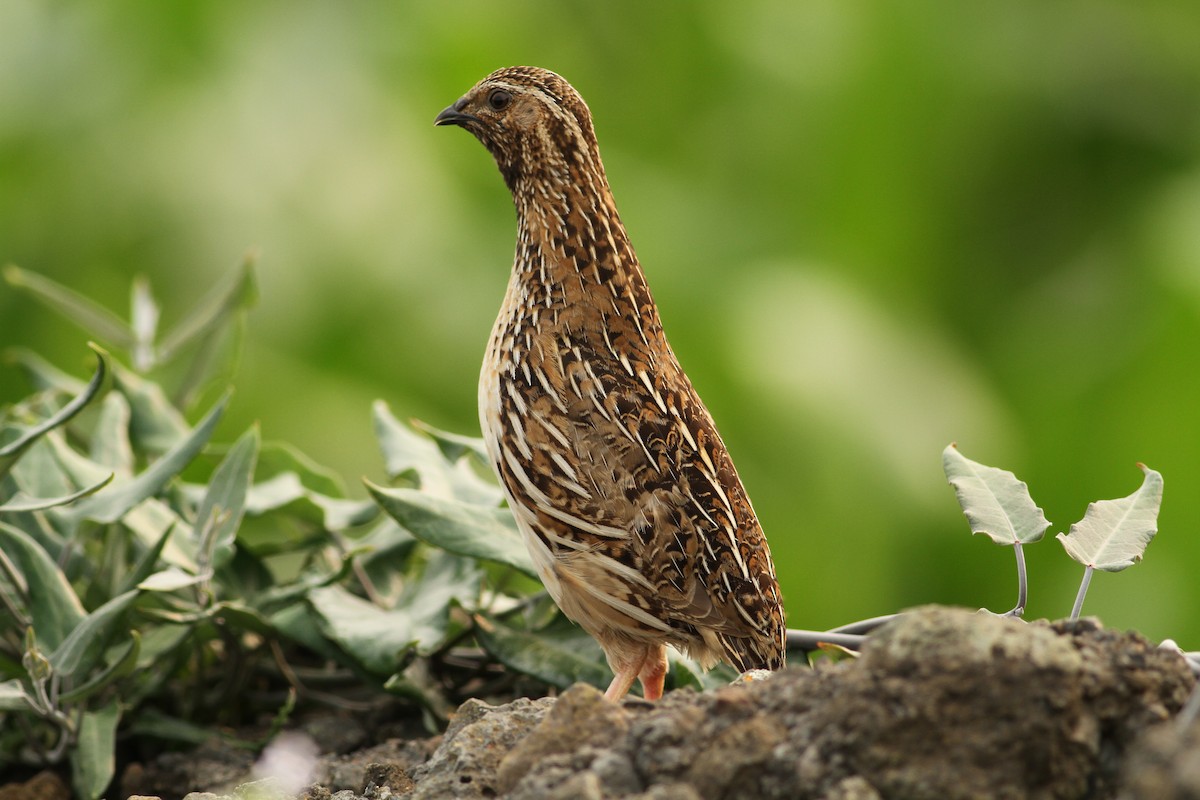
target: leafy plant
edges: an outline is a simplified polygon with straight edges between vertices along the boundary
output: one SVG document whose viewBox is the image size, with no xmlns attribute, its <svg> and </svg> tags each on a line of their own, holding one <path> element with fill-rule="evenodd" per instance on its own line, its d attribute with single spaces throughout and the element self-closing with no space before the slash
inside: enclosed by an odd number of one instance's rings
<svg viewBox="0 0 1200 800">
<path fill-rule="evenodd" d="M 9 267 L 7 282 L 63 313 L 128 361 L 94 346 L 98 365 L 86 384 L 22 350 L 12 354 L 38 391 L 0 413 L 0 687 L 0 766 L 68 763 L 77 795 L 98 798 L 115 776 L 119 729 L 129 751 L 198 743 L 222 728 L 272 718 L 277 729 L 289 714 L 314 702 L 363 709 L 372 695 L 392 694 L 438 727 L 449 709 L 467 696 L 504 694 L 587 681 L 602 687 L 608 680 L 602 654 L 591 638 L 561 617 L 538 583 L 516 529 L 483 462 L 481 441 L 399 422 L 381 402 L 372 410 L 388 481 L 366 484 L 372 498 L 352 498 L 338 478 L 286 444 L 264 441 L 254 425 L 229 445 L 212 444 L 230 395 L 219 387 L 237 353 L 236 330 L 254 298 L 253 264 L 249 261 L 162 339 L 156 333 L 160 313 L 146 284 L 135 283 L 130 323 L 48 279 Z M 730 679 L 728 671 L 705 674 L 687 659 L 675 659 L 670 678 L 675 685 L 710 686 Z M 215 395 L 194 425 L 197 399 Z"/>
</svg>

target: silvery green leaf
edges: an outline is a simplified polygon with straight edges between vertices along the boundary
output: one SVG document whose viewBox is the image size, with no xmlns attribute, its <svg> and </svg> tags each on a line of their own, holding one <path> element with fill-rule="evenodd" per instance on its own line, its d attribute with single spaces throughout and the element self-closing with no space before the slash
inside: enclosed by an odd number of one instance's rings
<svg viewBox="0 0 1200 800">
<path fill-rule="evenodd" d="M 50 390 L 75 395 L 84 391 L 85 383 L 55 366 L 31 350 L 21 347 L 13 347 L 6 351 L 7 355 L 24 370 L 27 378 L 36 391 Z"/>
<path fill-rule="evenodd" d="M 579 627 L 562 618 L 537 631 L 528 631 L 515 628 L 496 618 L 481 616 L 476 632 L 477 638 L 486 651 L 507 667 L 555 686 L 565 688 L 576 682 L 584 682 L 600 688 L 606 687 L 611 680 L 611 673 L 605 666 L 604 654 L 594 639 Z"/>
<path fill-rule="evenodd" d="M 28 711 L 36 707 L 36 703 L 26 692 L 21 680 L 16 677 L 0 684 L 0 712 Z"/>
<path fill-rule="evenodd" d="M 23 452 L 47 432 L 65 423 L 86 406 L 97 394 L 107 370 L 107 363 L 104 351 L 94 345 L 90 345 L 97 355 L 98 359 L 95 373 L 83 392 L 66 404 L 57 412 L 34 427 L 27 430 L 18 438 L 0 447 L 0 477 L 6 475 Z"/>
<path fill-rule="evenodd" d="M 90 455 L 92 461 L 105 467 L 124 477 L 132 474 L 134 467 L 134 457 L 129 438 L 129 432 L 131 413 L 128 402 L 120 392 L 109 392 L 101 405 L 100 414 L 91 440 Z"/>
<path fill-rule="evenodd" d="M 184 319 L 162 337 L 158 350 L 159 361 L 168 361 L 181 349 L 198 340 L 217 327 L 232 313 L 252 306 L 257 298 L 257 287 L 254 271 L 256 256 L 251 252 L 244 259 L 240 266 L 220 283 L 192 309 Z"/>
<path fill-rule="evenodd" d="M 253 479 L 259 443 L 258 426 L 252 426 L 235 444 L 213 473 L 205 496 L 199 507 L 194 528 L 197 536 L 203 536 L 208 551 L 203 558 L 214 567 L 220 567 L 233 556 L 234 541 L 245 510 L 247 492 Z"/>
<path fill-rule="evenodd" d="M 287 472 L 295 473 L 303 485 L 309 489 L 332 498 L 342 498 L 347 495 L 343 479 L 336 472 L 316 463 L 307 455 L 292 445 L 285 442 L 265 441 L 261 443 L 258 461 L 260 475 L 275 475 Z"/>
<path fill-rule="evenodd" d="M 211 436 L 223 412 L 229 397 L 227 392 L 190 434 L 139 475 L 72 507 L 71 512 L 76 519 L 89 519 L 104 523 L 114 523 L 141 502 L 155 495 L 197 455 Z"/>
<path fill-rule="evenodd" d="M 420 420 L 414 419 L 411 424 L 414 428 L 427 434 L 435 441 L 447 459 L 451 461 L 456 461 L 464 455 L 469 453 L 476 457 L 486 464 L 488 460 L 486 449 L 482 438 L 462 435 L 441 430 Z"/>
<path fill-rule="evenodd" d="M 110 483 L 114 476 L 110 473 L 107 477 L 100 481 L 68 495 L 51 498 L 30 498 L 19 495 L 0 505 L 0 513 L 6 512 L 12 513 L 44 510 L 55 507 L 69 504 L 79 499 L 92 494 Z"/>
<path fill-rule="evenodd" d="M 160 315 L 160 310 L 152 294 L 148 280 L 139 274 L 133 281 L 131 293 L 131 328 L 134 338 L 131 354 L 135 369 L 144 373 L 155 366 L 155 355 L 154 346 Z"/>
<path fill-rule="evenodd" d="M 250 486 L 246 501 L 246 513 L 257 516 L 284 509 L 305 519 L 309 519 L 321 525 L 327 530 L 338 531 L 364 524 L 374 518 L 378 512 L 378 505 L 368 500 L 349 500 L 339 496 L 331 497 L 307 488 L 298 474 L 288 471 Z"/>
<path fill-rule="evenodd" d="M 28 534 L 0 521 L 0 543 L 4 552 L 19 571 L 29 591 L 28 612 L 41 644 L 48 649 L 57 648 L 81 622 L 86 615 L 84 608 L 62 571 L 46 551 Z"/>
<path fill-rule="evenodd" d="M 130 591 L 113 598 L 86 616 L 70 633 L 48 658 L 56 671 L 65 676 L 84 677 L 102 656 L 109 639 L 115 632 L 125 613 L 137 597 L 137 591 Z"/>
<path fill-rule="evenodd" d="M 415 476 L 422 492 L 444 499 L 453 499 L 481 505 L 494 506 L 499 504 L 503 495 L 496 484 L 480 476 L 469 461 L 463 458 L 450 460 L 436 441 L 427 436 L 417 433 L 396 419 L 384 403 L 378 400 L 372 407 L 376 434 L 385 458 L 386 470 L 391 478 L 407 474 Z"/>
<path fill-rule="evenodd" d="M 126 349 L 133 345 L 135 338 L 130 326 L 108 309 L 56 282 L 37 274 L 10 265 L 4 268 L 4 278 L 15 288 L 22 289 L 82 328 L 91 335 L 120 348 Z"/>
<path fill-rule="evenodd" d="M 532 577 L 538 576 L 511 512 L 506 509 L 486 507 L 439 498 L 414 489 L 381 487 L 366 481 L 366 486 L 381 507 L 405 529 L 424 542 L 457 554 L 493 561 L 513 567 Z"/>
<path fill-rule="evenodd" d="M 75 703 L 99 692 L 116 681 L 132 673 L 136 667 L 140 650 L 141 636 L 136 630 L 130 630 L 130 639 L 121 647 L 113 648 L 117 653 L 105 668 L 85 683 L 73 687 L 60 695 L 60 701 L 64 703 Z"/>
<path fill-rule="evenodd" d="M 153 574 L 137 584 L 137 589 L 145 591 L 164 592 L 170 592 L 197 584 L 202 581 L 203 577 L 190 574 L 175 567 L 168 568 Z"/>
<path fill-rule="evenodd" d="M 335 642 L 369 672 L 378 676 L 391 675 L 412 657 L 418 644 L 418 638 L 411 616 L 402 608 L 385 610 L 351 593 L 342 587 L 335 585 L 312 590 L 307 597 L 319 620 L 324 635 Z"/>
<path fill-rule="evenodd" d="M 1084 566 L 1111 572 L 1123 570 L 1142 559 L 1145 549 L 1157 531 L 1157 517 L 1162 503 L 1163 479 L 1158 472 L 1141 464 L 1137 464 L 1144 474 L 1142 485 L 1132 494 L 1122 499 L 1099 501 L 1090 503 L 1083 519 L 1071 526 L 1069 533 L 1057 535 L 1069 555 Z"/>
<path fill-rule="evenodd" d="M 101 797 L 115 774 L 115 747 L 116 731 L 120 718 L 120 703 L 114 697 L 109 704 L 94 711 L 87 711 L 82 716 L 74 748 L 69 752 L 73 786 L 76 796 L 88 800 L 94 800 Z"/>
<path fill-rule="evenodd" d="M 128 401 L 131 410 L 129 436 L 137 450 L 162 454 L 188 436 L 190 429 L 180 411 L 174 407 L 159 385 L 145 379 L 133 372 L 122 368 L 118 365 L 114 369 L 114 387 L 124 395 Z"/>
<path fill-rule="evenodd" d="M 943 450 L 943 466 L 948 481 L 954 489 L 960 505 L 974 534 L 984 533 L 998 544 L 1032 543 L 1040 540 L 1049 524 L 1041 508 L 1034 503 L 1024 482 L 1018 480 L 1012 472 L 987 466 L 968 459 L 959 452 L 954 443 Z"/>
</svg>

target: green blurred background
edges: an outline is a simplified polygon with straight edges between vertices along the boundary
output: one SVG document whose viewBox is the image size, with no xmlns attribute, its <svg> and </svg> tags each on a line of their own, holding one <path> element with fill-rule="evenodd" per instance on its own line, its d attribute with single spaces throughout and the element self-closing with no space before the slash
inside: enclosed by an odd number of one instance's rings
<svg viewBox="0 0 1200 800">
<path fill-rule="evenodd" d="M 432 117 L 491 69 L 521 62 L 553 68 L 569 78 L 591 103 L 612 185 L 678 355 L 717 419 L 774 547 L 792 627 L 820 628 L 929 601 L 1007 609 L 1016 595 L 1011 554 L 969 534 L 939 465 L 942 447 L 954 440 L 968 457 L 1016 471 L 1060 531 L 1082 516 L 1089 500 L 1124 496 L 1140 485 L 1139 460 L 1163 472 L 1167 485 L 1160 531 L 1142 566 L 1095 580 L 1084 612 L 1200 649 L 1200 4 L 1102 2 L 816 2 L 598 3 L 36 2 L 5 0 L 0 5 L 0 259 L 59 280 L 125 313 L 132 276 L 149 275 L 171 324 L 251 247 L 259 249 L 260 304 L 252 313 L 225 439 L 259 418 L 265 437 L 292 441 L 357 485 L 358 475 L 382 477 L 368 404 L 384 397 L 399 416 L 476 434 L 476 373 L 511 263 L 515 221 L 508 196 L 486 151 L 462 131 L 433 128 Z M 0 346 L 23 344 L 81 375 L 91 366 L 79 330 L 0 283 Z M 1050 540 L 1029 549 L 1033 617 L 1068 613 L 1081 570 Z M 0 403 L 16 400 L 28 390 L 16 368 L 0 369 Z"/>
</svg>

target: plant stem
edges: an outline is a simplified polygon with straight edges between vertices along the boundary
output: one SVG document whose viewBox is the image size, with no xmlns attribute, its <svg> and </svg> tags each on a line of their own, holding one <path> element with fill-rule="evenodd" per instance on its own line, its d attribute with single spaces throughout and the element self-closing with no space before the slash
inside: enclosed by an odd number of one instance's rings
<svg viewBox="0 0 1200 800">
<path fill-rule="evenodd" d="M 868 633 L 901 615 L 899 614 L 889 614 L 855 622 L 833 628 L 827 633 L 856 634 L 862 635 Z"/>
<path fill-rule="evenodd" d="M 1181 736 L 1189 728 L 1200 712 L 1200 684 L 1194 687 L 1188 700 L 1180 712 L 1176 719 L 1177 730 Z"/>
<path fill-rule="evenodd" d="M 1080 614 L 1087 591 L 1094 571 L 1093 567 L 1089 565 L 1085 568 L 1085 572 L 1072 610 L 1070 620 L 1074 621 L 1078 619 Z"/>
<path fill-rule="evenodd" d="M 1018 600 L 1016 606 L 1003 616 L 1023 617 L 1027 601 L 1027 574 L 1026 565 L 1021 542 L 1018 541 L 1013 544 L 1017 565 L 1018 579 Z"/>
<path fill-rule="evenodd" d="M 859 651 L 865 638 L 861 635 L 788 629 L 787 634 L 787 641 L 788 649 L 797 649 L 807 652 L 818 650 L 820 644 L 831 644 L 843 647 L 853 651 Z"/>
</svg>

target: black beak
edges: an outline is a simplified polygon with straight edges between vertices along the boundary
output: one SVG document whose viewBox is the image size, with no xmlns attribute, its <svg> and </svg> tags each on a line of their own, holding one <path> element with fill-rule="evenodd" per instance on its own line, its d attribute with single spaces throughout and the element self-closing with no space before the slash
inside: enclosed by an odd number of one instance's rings
<svg viewBox="0 0 1200 800">
<path fill-rule="evenodd" d="M 465 126 L 471 122 L 479 122 L 478 118 L 474 116 L 463 112 L 462 109 L 467 105 L 467 97 L 462 97 L 452 105 L 440 112 L 434 120 L 434 124 L 438 126 L 451 125 Z"/>
</svg>

